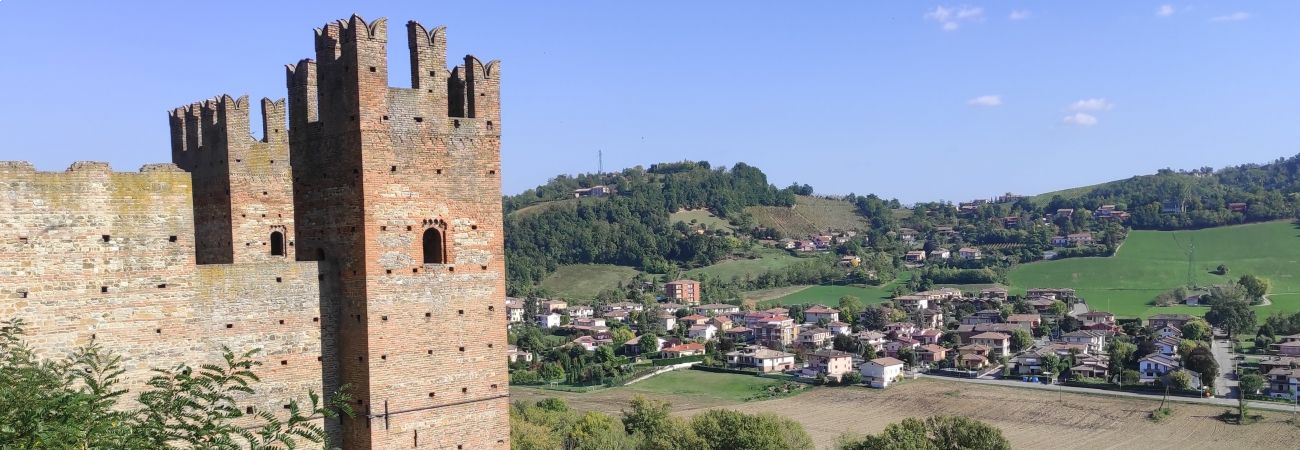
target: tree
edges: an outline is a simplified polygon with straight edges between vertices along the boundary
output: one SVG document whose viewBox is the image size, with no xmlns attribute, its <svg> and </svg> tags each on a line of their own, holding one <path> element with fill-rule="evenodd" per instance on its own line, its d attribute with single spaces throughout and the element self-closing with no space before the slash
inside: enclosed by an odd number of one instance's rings
<svg viewBox="0 0 1300 450">
<path fill-rule="evenodd" d="M 638 343 L 639 350 L 643 353 L 651 353 L 659 351 L 658 344 L 658 336 L 651 333 L 646 333 L 639 338 Z"/>
<path fill-rule="evenodd" d="M 832 348 L 835 350 L 858 354 L 862 352 L 862 343 L 851 335 L 836 334 L 832 339 Z"/>
<path fill-rule="evenodd" d="M 6 448 L 158 448 L 253 449 L 257 450 L 289 447 L 307 442 L 324 445 L 327 437 L 324 428 L 315 423 L 315 417 L 335 417 L 352 414 L 349 395 L 343 390 L 324 401 L 315 392 L 308 392 L 309 403 L 290 400 L 285 412 L 258 410 L 248 411 L 238 406 L 239 397 L 256 397 L 257 375 L 252 370 L 261 363 L 252 359 L 255 352 L 237 354 L 223 347 L 221 364 L 207 364 L 196 370 L 186 364 L 156 370 L 130 406 L 118 403 L 128 391 L 120 388 L 122 369 L 120 357 L 92 342 L 60 360 L 39 358 L 22 340 L 23 321 L 14 320 L 0 323 L 0 440 Z"/>
<path fill-rule="evenodd" d="M 1202 386 L 1214 387 L 1218 372 L 1219 367 L 1213 355 L 1207 347 L 1198 347 L 1189 352 L 1184 362 L 1184 367 L 1200 374 Z"/>
<path fill-rule="evenodd" d="M 635 338 L 636 338 L 635 333 L 627 327 L 619 327 L 611 330 L 611 338 L 616 345 L 621 345 Z"/>
<path fill-rule="evenodd" d="M 1170 387 L 1177 390 L 1188 390 L 1191 386 L 1191 377 L 1184 371 L 1176 371 L 1171 373 L 1170 372 L 1168 379 Z"/>
<path fill-rule="evenodd" d="M 1257 374 L 1248 374 L 1242 376 L 1239 380 L 1239 387 L 1242 394 L 1256 394 L 1266 386 L 1266 382 L 1264 378 Z"/>
<path fill-rule="evenodd" d="M 709 410 L 690 419 L 689 426 L 692 431 L 706 441 L 703 446 L 698 448 L 713 450 L 748 449 L 813 449 L 812 439 L 798 422 L 768 413 L 751 415 L 732 410 Z"/>
<path fill-rule="evenodd" d="M 889 314 L 884 308 L 877 306 L 873 306 L 864 309 L 861 315 L 860 325 L 867 329 L 874 330 L 883 330 L 889 319 Z"/>
<path fill-rule="evenodd" d="M 859 298 L 852 296 L 844 296 L 839 299 L 838 308 L 839 306 L 841 320 L 850 323 L 857 323 L 859 314 L 863 310 L 864 306 Z"/>
<path fill-rule="evenodd" d="M 1212 336 L 1212 330 L 1209 324 L 1203 320 L 1193 320 L 1186 323 L 1182 328 L 1183 338 L 1198 341 L 1208 341 Z"/>
<path fill-rule="evenodd" d="M 1122 371 L 1130 364 L 1132 359 L 1136 353 L 1137 347 L 1133 343 L 1117 341 L 1111 344 L 1109 351 L 1109 373 L 1113 374 L 1118 377 L 1122 375 Z M 1121 378 L 1120 379 L 1122 384 L 1131 384 Z"/>
<path fill-rule="evenodd" d="M 841 445 L 842 450 L 908 449 L 935 450 L 981 449 L 996 450 L 1010 449 L 1011 445 L 998 428 L 970 418 L 957 416 L 932 416 L 926 419 L 908 418 L 901 422 L 888 425 L 880 434 L 868 436 L 859 442 L 846 442 Z"/>
<path fill-rule="evenodd" d="M 1018 352 L 1032 346 L 1034 341 L 1033 337 L 1029 332 L 1022 329 L 1016 329 L 1012 331 L 1010 345 L 1012 352 Z"/>
<path fill-rule="evenodd" d="M 1226 275 L 1229 271 L 1229 267 L 1225 264 L 1220 264 L 1215 268 L 1215 273 L 1219 275 Z"/>
<path fill-rule="evenodd" d="M 1245 274 L 1240 277 L 1238 283 L 1245 291 L 1247 296 L 1251 299 L 1261 299 L 1266 295 L 1269 288 L 1268 281 L 1255 275 Z"/>
<path fill-rule="evenodd" d="M 1227 301 L 1225 302 L 1215 302 L 1205 317 L 1207 322 L 1228 332 L 1230 338 L 1235 336 L 1239 333 L 1253 331 L 1256 327 L 1256 317 L 1255 312 L 1245 301 Z"/>
</svg>

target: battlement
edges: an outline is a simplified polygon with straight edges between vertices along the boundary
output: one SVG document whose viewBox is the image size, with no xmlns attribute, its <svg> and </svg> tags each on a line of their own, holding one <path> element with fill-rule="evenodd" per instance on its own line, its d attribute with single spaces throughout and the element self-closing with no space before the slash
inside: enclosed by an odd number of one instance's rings
<svg viewBox="0 0 1300 450">
<path fill-rule="evenodd" d="M 82 173 L 97 173 L 131 175 L 142 173 L 167 172 L 185 172 L 173 163 L 157 163 L 145 164 L 136 172 L 114 172 L 109 162 L 93 161 L 78 161 L 73 163 L 62 172 L 44 171 L 37 171 L 29 161 L 0 161 L 0 173 L 17 175 L 22 174 L 43 174 Z"/>
<path fill-rule="evenodd" d="M 176 108 L 168 112 L 171 136 L 173 162 L 185 170 L 193 171 L 203 167 L 226 165 L 233 159 L 240 159 L 244 150 L 256 142 L 284 145 L 286 141 L 285 122 L 285 99 L 273 100 L 266 98 L 261 99 L 263 139 L 257 141 L 251 133 L 249 113 L 249 97 L 245 95 L 235 98 L 226 93 L 215 97 Z M 287 160 L 287 149 L 284 153 Z"/>
</svg>

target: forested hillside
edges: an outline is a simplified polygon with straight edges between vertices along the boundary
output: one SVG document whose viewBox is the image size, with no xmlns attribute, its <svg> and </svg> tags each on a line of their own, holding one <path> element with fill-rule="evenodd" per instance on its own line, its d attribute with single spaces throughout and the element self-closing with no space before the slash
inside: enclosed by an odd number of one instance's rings
<svg viewBox="0 0 1300 450">
<path fill-rule="evenodd" d="M 1104 204 L 1112 204 L 1132 215 L 1127 225 L 1137 229 L 1190 229 L 1295 217 L 1300 203 L 1296 195 L 1300 190 L 1300 154 L 1265 164 L 1247 164 L 1216 170 L 1209 168 L 1186 171 L 1161 170 L 1157 174 L 1139 176 L 1100 185 L 1075 198 L 1055 197 L 1046 206 L 1047 211 L 1065 208 L 1093 210 Z M 1229 206 L 1234 203 L 1245 203 L 1245 211 L 1235 211 Z"/>
<path fill-rule="evenodd" d="M 713 168 L 706 162 L 682 162 L 652 165 L 649 169 L 637 167 L 614 173 L 556 177 L 547 184 L 504 199 L 507 261 L 510 288 L 513 293 L 528 289 L 561 264 L 601 263 L 631 266 L 659 274 L 676 265 L 698 267 L 711 264 L 731 251 L 735 238 L 713 233 L 698 233 L 682 225 L 675 226 L 668 221 L 670 213 L 685 208 L 705 208 L 747 229 L 749 220 L 742 209 L 754 205 L 785 206 L 793 205 L 797 194 L 811 188 L 794 187 L 779 189 L 768 183 L 766 175 L 757 168 L 740 163 L 730 168 Z M 575 189 L 592 187 L 597 185 L 610 186 L 615 193 L 603 198 L 588 197 L 560 202 L 556 200 L 573 199 Z M 526 214 L 514 214 L 521 209 L 543 203 L 549 203 Z"/>
</svg>

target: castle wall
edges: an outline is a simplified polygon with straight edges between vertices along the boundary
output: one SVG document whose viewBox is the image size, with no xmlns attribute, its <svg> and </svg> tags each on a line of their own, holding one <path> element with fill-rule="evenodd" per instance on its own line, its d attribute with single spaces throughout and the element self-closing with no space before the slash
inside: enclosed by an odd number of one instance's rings
<svg viewBox="0 0 1300 450">
<path fill-rule="evenodd" d="M 195 266 L 190 175 L 169 164 L 147 166 L 138 173 L 113 173 L 105 163 L 76 163 L 66 172 L 35 172 L 29 164 L 0 162 L 0 318 L 22 318 L 27 324 L 27 342 L 42 356 L 58 357 L 94 340 L 123 359 L 125 387 L 138 392 L 155 368 L 220 362 L 222 345 L 237 353 L 260 350 L 255 359 L 265 364 L 256 372 L 262 379 L 256 395 L 243 404 L 280 413 L 290 397 L 304 400 L 308 389 L 322 393 L 323 379 L 322 342 L 332 342 L 329 332 L 322 337 L 322 324 L 330 322 L 328 305 L 322 306 L 317 262 Z"/>
</svg>

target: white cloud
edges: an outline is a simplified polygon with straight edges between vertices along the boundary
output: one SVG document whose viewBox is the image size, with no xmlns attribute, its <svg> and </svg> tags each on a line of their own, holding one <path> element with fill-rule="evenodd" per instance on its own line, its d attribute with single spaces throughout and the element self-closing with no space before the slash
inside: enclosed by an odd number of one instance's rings
<svg viewBox="0 0 1300 450">
<path fill-rule="evenodd" d="M 1024 20 L 1030 18 L 1032 14 L 1029 10 L 1013 10 L 1009 15 L 1009 20 Z"/>
<path fill-rule="evenodd" d="M 1099 111 L 1112 109 L 1115 105 L 1103 98 L 1093 98 L 1089 99 L 1083 99 L 1075 102 L 1069 106 L 1069 110 L 1076 111 Z"/>
<path fill-rule="evenodd" d="M 979 22 L 983 20 L 983 9 L 979 7 L 974 7 L 963 5 L 953 7 L 937 6 L 933 9 L 925 13 L 923 17 L 927 20 L 935 21 L 941 24 L 941 28 L 946 31 L 953 31 L 958 29 L 963 22 Z"/>
<path fill-rule="evenodd" d="M 1097 124 L 1098 120 L 1095 116 L 1083 112 L 1079 112 L 1062 118 L 1064 123 L 1078 126 L 1087 127 L 1092 126 Z"/>
<path fill-rule="evenodd" d="M 1242 21 L 1247 19 L 1251 17 L 1249 13 L 1239 11 L 1231 14 L 1220 16 L 1213 17 L 1211 21 L 1219 22 L 1236 21 Z"/>
<path fill-rule="evenodd" d="M 1176 11 L 1175 7 L 1170 4 L 1161 4 L 1156 11 L 1156 15 L 1160 17 L 1167 17 L 1173 15 Z"/>
<path fill-rule="evenodd" d="M 983 107 L 993 107 L 1002 105 L 1002 101 L 999 95 L 984 95 L 968 100 L 967 105 Z"/>
</svg>

